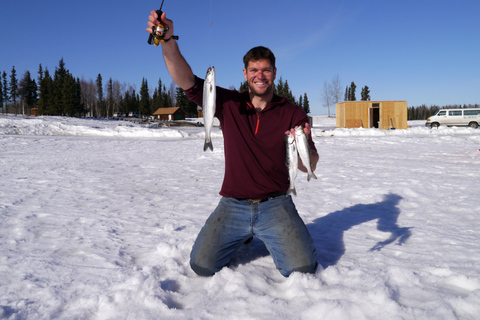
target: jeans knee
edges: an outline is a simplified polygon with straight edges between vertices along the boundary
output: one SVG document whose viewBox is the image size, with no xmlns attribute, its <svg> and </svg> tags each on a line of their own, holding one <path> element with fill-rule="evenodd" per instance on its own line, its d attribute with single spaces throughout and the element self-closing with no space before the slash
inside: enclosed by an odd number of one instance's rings
<svg viewBox="0 0 480 320">
<path fill-rule="evenodd" d="M 191 268 L 197 275 L 205 277 L 209 277 L 214 275 L 215 273 L 215 271 L 211 269 L 202 267 L 198 265 L 194 262 L 191 259 L 190 264 Z"/>
<path fill-rule="evenodd" d="M 296 272 L 304 273 L 308 273 L 312 274 L 316 272 L 318 265 L 318 263 L 316 262 L 312 265 L 313 264 L 310 265 L 293 268 L 290 270 L 279 270 L 283 276 L 288 277 L 291 273 Z"/>
</svg>

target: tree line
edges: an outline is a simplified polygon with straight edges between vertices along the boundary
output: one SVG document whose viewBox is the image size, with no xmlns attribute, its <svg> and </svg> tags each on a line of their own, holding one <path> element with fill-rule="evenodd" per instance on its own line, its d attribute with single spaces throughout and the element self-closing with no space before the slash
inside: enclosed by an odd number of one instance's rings
<svg viewBox="0 0 480 320">
<path fill-rule="evenodd" d="M 32 109 L 37 108 L 37 114 L 42 115 L 104 118 L 108 118 L 118 114 L 125 115 L 132 113 L 149 116 L 160 108 L 179 107 L 185 111 L 187 117 L 198 117 L 196 104 L 188 99 L 184 91 L 172 82 L 168 89 L 160 78 L 151 95 L 147 79 L 143 78 L 139 93 L 135 86 L 117 81 L 111 78 L 104 84 L 103 76 L 99 73 L 95 80 L 87 80 L 74 77 L 67 68 L 62 57 L 53 74 L 40 64 L 36 79 L 27 70 L 19 81 L 14 65 L 12 69 L 8 80 L 6 71 L 0 72 L 0 107 L 4 113 L 29 114 Z M 299 105 L 308 113 L 310 112 L 309 101 L 306 93 L 296 100 L 289 87 L 288 82 L 281 78 L 274 88 L 275 93 L 286 98 L 290 101 Z M 248 90 L 246 82 L 240 85 L 239 91 Z"/>
<path fill-rule="evenodd" d="M 356 101 L 356 86 L 354 82 L 352 81 L 350 85 L 351 86 L 347 86 L 345 92 L 344 101 Z M 361 101 L 369 101 L 371 100 L 370 95 L 370 90 L 368 86 L 364 86 L 362 89 L 361 94 Z"/>
<path fill-rule="evenodd" d="M 470 105 L 463 104 L 465 105 L 446 105 L 441 107 L 437 105 L 432 105 L 428 107 L 425 105 L 408 107 L 408 120 L 426 120 L 440 109 L 471 108 L 476 108 L 480 107 L 479 104 Z M 328 116 L 330 116 L 330 107 L 341 101 L 340 95 L 341 87 L 340 79 L 337 74 L 330 82 L 325 81 L 321 91 L 324 106 L 328 108 Z M 350 85 L 346 87 L 343 97 L 343 101 L 356 101 L 356 84 L 352 81 Z M 367 86 L 363 86 L 361 93 L 361 101 L 371 101 L 370 92 L 370 88 Z"/>
<path fill-rule="evenodd" d="M 432 105 L 428 107 L 424 104 L 419 106 L 408 107 L 408 120 L 425 120 L 436 113 L 439 109 L 452 109 L 473 108 L 479 108 L 480 106 L 479 104 L 450 105 L 440 106 L 436 105 Z"/>
<path fill-rule="evenodd" d="M 26 71 L 22 78 L 18 79 L 15 66 L 12 67 L 9 80 L 5 71 L 0 73 L 0 107 L 3 113 L 30 114 L 30 109 L 37 108 L 37 115 L 53 115 L 81 117 L 87 116 L 92 117 L 111 117 L 118 113 L 126 115 L 133 112 L 145 115 L 151 115 L 159 108 L 178 106 L 182 107 L 189 117 L 197 116 L 197 109 L 195 104 L 190 102 L 183 91 L 172 83 L 168 90 L 160 78 L 151 95 L 147 80 L 143 77 L 141 87 L 138 93 L 135 86 L 117 81 L 111 78 L 104 84 L 102 75 L 98 74 L 95 81 L 75 78 L 67 68 L 62 57 L 53 74 L 40 64 L 37 78 L 32 77 L 30 71 Z"/>
</svg>

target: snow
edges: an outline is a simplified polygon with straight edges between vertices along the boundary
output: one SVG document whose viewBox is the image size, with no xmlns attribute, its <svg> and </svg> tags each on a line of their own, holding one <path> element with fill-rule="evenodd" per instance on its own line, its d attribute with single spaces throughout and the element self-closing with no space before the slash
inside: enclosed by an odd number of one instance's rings
<svg viewBox="0 0 480 320">
<path fill-rule="evenodd" d="M 315 274 L 293 274 L 288 278 L 281 277 L 262 243 L 257 239 L 241 248 L 229 267 L 209 278 L 197 277 L 189 267 L 189 254 L 197 233 L 220 199 L 218 194 L 223 178 L 223 139 L 219 128 L 214 128 L 212 152 L 203 152 L 204 135 L 202 127 L 177 127 L 163 128 L 120 121 L 47 117 L 30 118 L 0 115 L 0 319 L 359 319 L 480 319 L 480 205 L 479 201 L 480 129 L 462 128 L 425 129 L 423 121 L 410 122 L 407 130 L 335 129 L 335 118 L 314 117 L 313 137 L 321 157 L 316 172 L 318 180 L 306 181 L 306 174 L 300 172 L 296 181 L 297 195 L 294 200 L 316 243 L 321 267 Z"/>
</svg>

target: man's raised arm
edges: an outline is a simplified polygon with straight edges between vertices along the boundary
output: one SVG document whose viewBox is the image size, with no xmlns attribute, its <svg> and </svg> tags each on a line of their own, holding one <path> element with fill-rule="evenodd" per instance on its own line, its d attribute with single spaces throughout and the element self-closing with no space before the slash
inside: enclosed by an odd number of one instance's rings
<svg viewBox="0 0 480 320">
<path fill-rule="evenodd" d="M 165 41 L 161 42 L 165 63 L 170 75 L 175 83 L 181 88 L 185 90 L 192 88 L 195 83 L 195 77 L 190 66 L 180 52 L 178 45 L 175 39 L 170 39 L 174 34 L 173 21 L 166 18 L 166 14 L 164 12 L 160 18 L 162 23 L 168 30 L 165 35 Z M 155 10 L 152 10 L 148 22 L 149 27 L 145 30 L 149 33 L 151 33 L 153 27 L 160 23 L 159 18 Z"/>
</svg>

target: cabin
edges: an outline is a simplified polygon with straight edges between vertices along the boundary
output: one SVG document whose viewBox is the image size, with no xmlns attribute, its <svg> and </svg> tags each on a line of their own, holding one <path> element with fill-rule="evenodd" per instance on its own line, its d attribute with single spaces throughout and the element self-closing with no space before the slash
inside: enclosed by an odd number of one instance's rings
<svg viewBox="0 0 480 320">
<path fill-rule="evenodd" d="M 336 104 L 336 127 L 341 128 L 376 128 L 384 130 L 393 129 L 407 129 L 407 122 L 408 108 L 407 101 L 347 101 Z"/>
<path fill-rule="evenodd" d="M 153 114 L 154 119 L 157 120 L 167 121 L 178 120 L 185 120 L 186 113 L 179 107 L 171 107 L 169 108 L 160 108 L 154 113 Z"/>
</svg>

